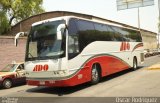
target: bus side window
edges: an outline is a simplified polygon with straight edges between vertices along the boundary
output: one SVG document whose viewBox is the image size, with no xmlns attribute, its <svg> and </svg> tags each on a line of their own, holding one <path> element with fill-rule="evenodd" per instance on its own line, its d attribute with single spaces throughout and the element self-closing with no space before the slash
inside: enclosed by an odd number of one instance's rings
<svg viewBox="0 0 160 103">
<path fill-rule="evenodd" d="M 79 53 L 78 39 L 78 37 L 76 36 L 69 36 L 68 40 L 69 38 L 69 44 L 68 42 L 69 48 L 68 49 L 68 53 Z"/>
<path fill-rule="evenodd" d="M 130 41 L 135 42 L 141 42 L 141 37 L 140 33 L 139 35 L 137 31 L 133 30 L 126 29 L 126 30 L 128 33 L 128 35 L 127 36 Z"/>
<path fill-rule="evenodd" d="M 94 23 L 96 35 L 97 36 L 96 39 L 98 41 L 110 41 L 114 40 L 114 36 L 112 32 L 108 31 L 108 29 L 107 25 L 96 23 Z"/>
<path fill-rule="evenodd" d="M 68 53 L 69 59 L 71 59 L 78 55 L 79 53 L 79 47 L 78 36 L 77 29 L 75 21 L 75 19 L 70 19 L 69 23 L 68 34 L 69 32 L 68 41 Z"/>
<path fill-rule="evenodd" d="M 116 30 L 114 27 L 115 26 L 107 25 L 106 24 L 108 31 L 108 32 L 111 36 L 111 40 L 109 41 L 122 41 L 122 39 L 120 35 Z"/>
<path fill-rule="evenodd" d="M 96 37 L 94 36 L 96 36 L 94 26 L 92 22 L 84 20 L 77 20 L 76 24 L 77 24 L 78 29 L 79 41 L 79 46 L 80 52 L 83 51 L 84 48 L 89 44 L 95 41 L 96 41 Z"/>
</svg>

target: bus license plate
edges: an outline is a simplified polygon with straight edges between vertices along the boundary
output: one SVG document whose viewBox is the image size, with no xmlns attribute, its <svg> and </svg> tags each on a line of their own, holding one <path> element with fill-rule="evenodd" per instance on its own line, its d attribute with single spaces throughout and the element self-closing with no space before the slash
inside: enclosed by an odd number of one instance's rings
<svg viewBox="0 0 160 103">
<path fill-rule="evenodd" d="M 53 81 L 49 81 L 50 84 L 54 84 L 56 82 L 52 80 Z"/>
<path fill-rule="evenodd" d="M 41 85 L 45 85 L 45 81 L 40 81 L 39 84 Z"/>
</svg>

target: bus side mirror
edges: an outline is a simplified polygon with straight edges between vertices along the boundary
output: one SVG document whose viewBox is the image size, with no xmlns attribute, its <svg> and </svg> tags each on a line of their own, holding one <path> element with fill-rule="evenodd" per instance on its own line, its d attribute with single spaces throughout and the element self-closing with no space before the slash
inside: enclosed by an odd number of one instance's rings
<svg viewBox="0 0 160 103">
<path fill-rule="evenodd" d="M 62 35 L 61 31 L 57 31 L 57 40 L 62 40 Z"/>
<path fill-rule="evenodd" d="M 65 24 L 60 24 L 57 28 L 57 40 L 62 40 L 62 29 L 65 29 L 66 25 L 65 27 Z"/>
<path fill-rule="evenodd" d="M 17 33 L 14 40 L 15 41 L 15 45 L 17 48 L 18 42 L 18 38 L 21 36 L 26 36 L 24 35 L 28 33 L 22 32 L 18 32 L 20 33 Z"/>
</svg>

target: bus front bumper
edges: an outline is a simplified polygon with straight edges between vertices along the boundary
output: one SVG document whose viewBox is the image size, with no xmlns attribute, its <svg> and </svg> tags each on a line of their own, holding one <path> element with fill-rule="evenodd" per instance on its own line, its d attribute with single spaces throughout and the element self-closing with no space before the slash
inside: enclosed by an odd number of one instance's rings
<svg viewBox="0 0 160 103">
<path fill-rule="evenodd" d="M 27 79 L 27 83 L 28 85 L 37 86 L 46 86 L 61 87 L 73 86 L 77 85 L 87 82 L 91 80 L 91 77 L 89 76 L 87 76 L 83 73 L 79 73 L 74 76 L 66 79 L 61 80 L 47 79 L 49 80 L 37 79 Z"/>
<path fill-rule="evenodd" d="M 51 81 L 37 81 L 31 80 L 27 80 L 27 84 L 29 85 L 38 86 L 47 86 L 60 87 L 70 86 L 74 86 L 74 84 L 68 81 L 63 80 L 59 81 L 49 80 Z"/>
</svg>

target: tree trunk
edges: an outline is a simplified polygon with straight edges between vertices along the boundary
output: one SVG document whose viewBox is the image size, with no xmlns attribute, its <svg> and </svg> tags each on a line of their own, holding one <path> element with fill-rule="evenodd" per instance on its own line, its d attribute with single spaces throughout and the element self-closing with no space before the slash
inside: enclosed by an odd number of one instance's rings
<svg viewBox="0 0 160 103">
<path fill-rule="evenodd" d="M 9 25 L 11 26 L 12 22 L 15 17 L 13 16 L 12 16 L 9 21 Z"/>
</svg>

